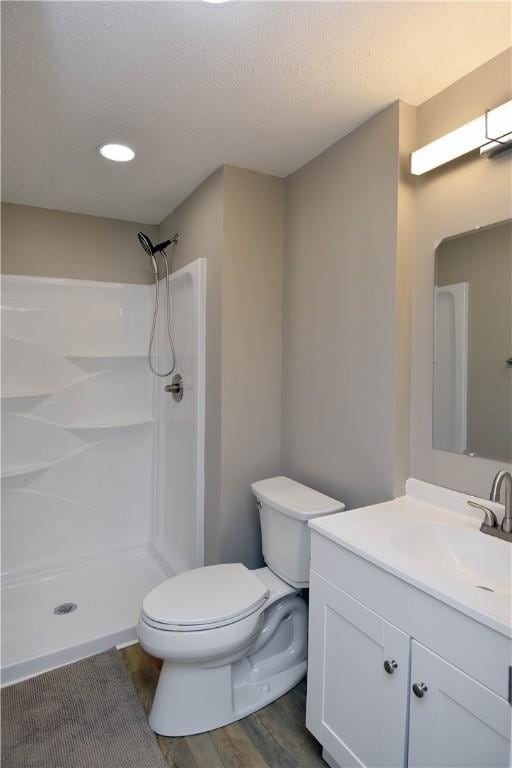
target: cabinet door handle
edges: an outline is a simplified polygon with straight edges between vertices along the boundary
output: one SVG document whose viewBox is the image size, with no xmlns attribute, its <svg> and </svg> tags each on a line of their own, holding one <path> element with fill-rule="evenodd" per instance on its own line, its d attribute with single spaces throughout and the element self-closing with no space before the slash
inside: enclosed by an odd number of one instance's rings
<svg viewBox="0 0 512 768">
<path fill-rule="evenodd" d="M 396 668 L 397 670 L 398 664 L 395 660 L 385 660 L 383 664 L 385 671 L 390 675 L 394 673 L 394 672 Z"/>
<path fill-rule="evenodd" d="M 413 692 L 417 698 L 423 698 L 424 694 L 428 691 L 428 688 L 426 684 L 422 682 L 423 683 L 414 683 L 412 687 Z"/>
</svg>

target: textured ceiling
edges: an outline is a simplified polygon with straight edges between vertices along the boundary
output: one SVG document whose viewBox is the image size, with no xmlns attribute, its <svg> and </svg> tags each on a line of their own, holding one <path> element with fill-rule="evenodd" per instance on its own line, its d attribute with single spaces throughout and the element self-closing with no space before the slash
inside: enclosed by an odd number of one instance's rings
<svg viewBox="0 0 512 768">
<path fill-rule="evenodd" d="M 157 224 L 208 174 L 224 162 L 281 176 L 287 175 L 399 97 L 416 106 L 511 45 L 510 7 L 508 2 L 237 2 L 219 6 L 196 2 L 2 2 L 3 72 L 3 159 L 4 199 L 13 202 Z M 136 150 L 136 159 L 130 164 L 114 164 L 101 159 L 95 148 L 108 141 L 126 142 Z"/>
</svg>

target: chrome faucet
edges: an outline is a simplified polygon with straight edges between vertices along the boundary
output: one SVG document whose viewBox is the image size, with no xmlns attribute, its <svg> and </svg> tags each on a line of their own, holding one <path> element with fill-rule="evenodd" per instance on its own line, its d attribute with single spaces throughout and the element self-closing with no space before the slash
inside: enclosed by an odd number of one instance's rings
<svg viewBox="0 0 512 768">
<path fill-rule="evenodd" d="M 484 515 L 484 521 L 479 529 L 484 533 L 512 542 L 512 475 L 507 471 L 503 470 L 498 472 L 493 481 L 490 496 L 490 500 L 494 502 L 500 502 L 501 496 L 501 488 L 503 484 L 505 488 L 504 497 L 504 516 L 501 526 L 499 526 L 495 513 L 487 507 L 476 502 L 468 500 L 467 504 L 472 507 L 480 510 Z"/>
<path fill-rule="evenodd" d="M 501 488 L 503 484 L 505 489 L 504 494 L 504 517 L 502 523 L 502 531 L 508 534 L 512 533 L 512 476 L 509 471 L 501 470 L 496 475 L 493 481 L 490 496 L 490 500 L 496 502 L 500 502 L 501 496 Z"/>
</svg>

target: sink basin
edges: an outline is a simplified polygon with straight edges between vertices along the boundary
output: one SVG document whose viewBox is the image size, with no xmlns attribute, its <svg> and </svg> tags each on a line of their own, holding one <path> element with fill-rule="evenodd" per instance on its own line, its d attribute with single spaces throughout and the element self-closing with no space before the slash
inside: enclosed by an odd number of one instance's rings
<svg viewBox="0 0 512 768">
<path fill-rule="evenodd" d="M 437 574 L 441 571 L 447 575 L 480 589 L 504 595 L 510 595 L 512 590 L 512 544 L 482 533 L 477 527 L 469 529 L 444 523 L 427 521 L 411 525 L 395 532 L 391 538 L 392 544 L 403 554 L 411 558 L 420 565 L 434 567 Z"/>
<path fill-rule="evenodd" d="M 404 496 L 369 506 L 322 517 L 309 522 L 310 528 L 352 553 L 438 599 L 509 638 L 512 638 L 512 543 L 480 532 L 481 516 L 466 505 L 469 500 L 480 501 L 475 497 L 413 479 L 408 479 Z M 504 506 L 482 499 L 481 504 L 487 504 L 501 519 Z"/>
</svg>

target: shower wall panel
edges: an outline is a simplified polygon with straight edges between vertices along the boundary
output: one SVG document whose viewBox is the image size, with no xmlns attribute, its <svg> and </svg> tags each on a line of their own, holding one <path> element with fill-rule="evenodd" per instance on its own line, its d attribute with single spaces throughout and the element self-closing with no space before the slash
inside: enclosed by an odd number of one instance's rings
<svg viewBox="0 0 512 768">
<path fill-rule="evenodd" d="M 155 446 L 155 512 L 153 536 L 154 547 L 176 573 L 196 567 L 204 564 L 204 440 L 205 418 L 205 361 L 206 259 L 199 259 L 174 273 L 171 278 L 172 314 L 177 363 L 175 371 L 183 377 L 184 390 L 182 400 L 178 402 L 164 388 L 169 380 L 160 378 L 156 383 L 155 411 L 156 417 Z M 157 330 L 158 370 L 168 370 L 170 360 L 165 322 L 160 322 Z"/>
<path fill-rule="evenodd" d="M 16 579 L 145 545 L 151 538 L 153 489 L 153 420 L 154 382 L 147 368 L 146 353 L 150 325 L 152 292 L 150 286 L 32 277 L 4 276 L 2 280 L 2 569 L 8 580 Z"/>
</svg>

